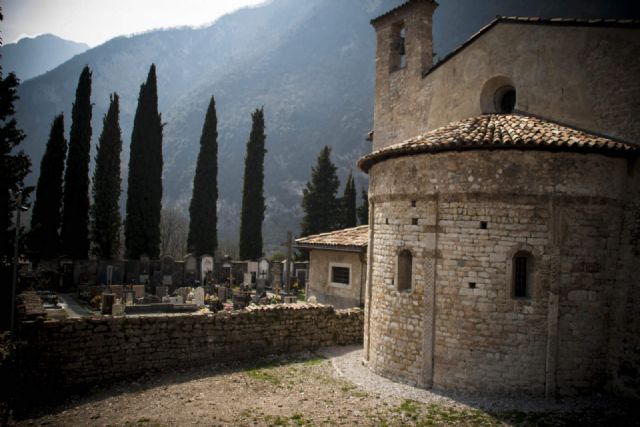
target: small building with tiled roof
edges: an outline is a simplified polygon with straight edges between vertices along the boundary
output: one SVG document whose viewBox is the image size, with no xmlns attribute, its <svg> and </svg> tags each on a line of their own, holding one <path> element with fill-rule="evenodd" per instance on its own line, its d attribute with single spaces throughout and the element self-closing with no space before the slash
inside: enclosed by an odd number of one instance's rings
<svg viewBox="0 0 640 427">
<path fill-rule="evenodd" d="M 355 227 L 303 237 L 296 239 L 294 247 L 309 251 L 309 274 L 307 286 L 307 299 L 313 298 L 319 303 L 332 305 L 339 308 L 361 307 L 364 303 L 364 286 L 366 279 L 366 252 L 368 240 L 368 225 Z"/>
<path fill-rule="evenodd" d="M 360 159 L 358 166 L 369 175 L 369 229 L 366 266 L 364 359 L 371 370 L 391 379 L 428 388 L 502 394 L 521 393 L 548 397 L 608 391 L 640 398 L 637 374 L 640 370 L 640 190 L 640 21 L 629 20 L 588 20 L 521 18 L 496 18 L 438 64 L 433 64 L 431 29 L 435 0 L 412 0 L 371 21 L 377 33 L 376 90 L 372 152 Z"/>
</svg>

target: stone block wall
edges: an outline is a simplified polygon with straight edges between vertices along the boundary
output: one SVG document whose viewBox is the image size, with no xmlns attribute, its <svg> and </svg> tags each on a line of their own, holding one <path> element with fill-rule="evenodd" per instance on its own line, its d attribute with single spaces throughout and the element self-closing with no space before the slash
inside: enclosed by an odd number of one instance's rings
<svg viewBox="0 0 640 427">
<path fill-rule="evenodd" d="M 294 304 L 262 307 L 240 311 L 198 315 L 135 316 L 77 319 L 70 319 L 62 321 L 27 322 L 21 323 L 21 381 L 27 391 L 30 385 L 39 389 L 62 389 L 130 378 L 145 372 L 206 365 L 219 362 L 245 360 L 272 354 L 301 352 L 326 346 L 354 344 L 362 341 L 363 314 L 360 309 L 336 310 L 330 306 Z"/>
<path fill-rule="evenodd" d="M 371 237 L 369 259 L 371 266 L 365 329 L 365 345 L 370 367 L 379 374 L 407 383 L 444 389 L 499 393 L 520 392 L 536 395 L 569 395 L 599 390 L 624 367 L 618 382 L 632 384 L 635 373 L 637 391 L 638 357 L 633 355 L 638 346 L 637 326 L 640 316 L 631 308 L 638 293 L 638 255 L 628 248 L 633 230 L 626 205 L 638 178 L 628 160 L 598 155 L 518 151 L 514 150 L 416 155 L 387 160 L 374 166 L 370 172 Z M 523 249 L 531 254 L 528 298 L 513 298 L 513 256 Z M 412 290 L 397 291 L 397 254 L 405 248 L 413 254 Z"/>
</svg>

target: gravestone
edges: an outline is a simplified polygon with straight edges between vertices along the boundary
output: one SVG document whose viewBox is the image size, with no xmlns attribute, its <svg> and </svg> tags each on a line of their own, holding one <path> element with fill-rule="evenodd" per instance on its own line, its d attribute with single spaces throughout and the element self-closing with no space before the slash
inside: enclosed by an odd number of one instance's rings
<svg viewBox="0 0 640 427">
<path fill-rule="evenodd" d="M 115 316 L 119 316 L 124 315 L 125 311 L 125 304 L 121 303 L 118 299 L 117 302 L 112 305 L 112 315 Z"/>
<path fill-rule="evenodd" d="M 164 256 L 162 259 L 162 285 L 166 285 L 168 286 L 173 284 L 173 279 L 174 259 L 170 256 Z"/>
<path fill-rule="evenodd" d="M 112 261 L 111 266 L 112 264 L 112 283 L 115 284 L 121 284 L 123 283 L 124 275 L 124 265 L 123 261 Z"/>
<path fill-rule="evenodd" d="M 274 262 L 272 266 L 271 267 L 271 286 L 274 287 L 281 287 L 282 285 L 282 264 L 278 262 Z"/>
<path fill-rule="evenodd" d="M 212 256 L 208 255 L 204 255 L 201 257 L 200 266 L 200 273 L 199 277 L 202 283 L 203 281 L 204 283 L 204 279 L 209 272 L 213 272 L 214 268 L 214 260 Z"/>
<path fill-rule="evenodd" d="M 135 294 L 135 298 L 137 299 L 142 298 L 145 296 L 145 286 L 143 285 L 132 285 L 131 287 Z"/>
<path fill-rule="evenodd" d="M 102 296 L 102 311 L 101 309 L 102 314 L 112 314 L 112 307 L 115 301 L 115 295 L 110 293 L 103 293 Z"/>
<path fill-rule="evenodd" d="M 205 293 L 203 288 L 201 287 L 197 287 L 194 292 L 194 298 L 193 302 L 199 307 L 203 307 L 204 305 Z"/>
<path fill-rule="evenodd" d="M 194 255 L 190 254 L 185 258 L 184 271 L 184 276 L 183 285 L 193 285 L 197 279 L 197 259 Z"/>
<path fill-rule="evenodd" d="M 139 269 L 138 284 L 147 284 L 150 280 L 150 258 L 146 255 L 141 255 L 139 262 Z"/>
<path fill-rule="evenodd" d="M 156 295 L 161 298 L 168 294 L 168 286 L 164 285 L 158 285 L 160 286 L 156 286 Z"/>
<path fill-rule="evenodd" d="M 174 261 L 173 265 L 172 276 L 172 284 L 171 289 L 177 286 L 183 286 L 184 281 L 184 277 L 185 261 Z"/>
<path fill-rule="evenodd" d="M 125 305 L 133 305 L 135 302 L 135 292 L 132 290 L 127 290 L 123 291 L 123 301 Z"/>
<path fill-rule="evenodd" d="M 252 273 L 244 273 L 244 275 L 243 284 L 247 285 L 251 285 L 252 281 Z"/>
</svg>

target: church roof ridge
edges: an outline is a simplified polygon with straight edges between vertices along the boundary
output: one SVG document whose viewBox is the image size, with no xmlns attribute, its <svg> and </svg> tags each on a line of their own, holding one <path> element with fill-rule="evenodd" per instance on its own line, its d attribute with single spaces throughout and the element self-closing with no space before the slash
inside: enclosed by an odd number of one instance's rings
<svg viewBox="0 0 640 427">
<path fill-rule="evenodd" d="M 475 149 L 532 149 L 552 151 L 571 151 L 620 155 L 637 155 L 640 151 L 640 146 L 630 143 L 595 134 L 543 118 L 517 113 L 510 114 L 485 114 L 454 122 L 396 144 L 375 151 L 358 159 L 358 167 L 366 173 L 375 164 L 386 159 L 416 154 Z"/>
</svg>

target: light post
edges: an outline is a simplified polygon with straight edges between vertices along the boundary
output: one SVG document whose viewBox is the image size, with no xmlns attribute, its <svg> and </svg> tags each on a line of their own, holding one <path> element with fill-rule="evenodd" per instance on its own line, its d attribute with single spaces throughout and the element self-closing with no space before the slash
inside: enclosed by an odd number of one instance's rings
<svg viewBox="0 0 640 427">
<path fill-rule="evenodd" d="M 16 295 L 16 290 L 18 270 L 19 245 L 21 212 L 28 209 L 22 205 L 23 197 L 22 191 L 18 191 L 16 195 L 14 195 L 16 204 L 16 222 L 14 244 L 13 269 L 12 280 L 11 309 L 10 328 L 12 335 L 15 335 L 15 317 Z"/>
</svg>

